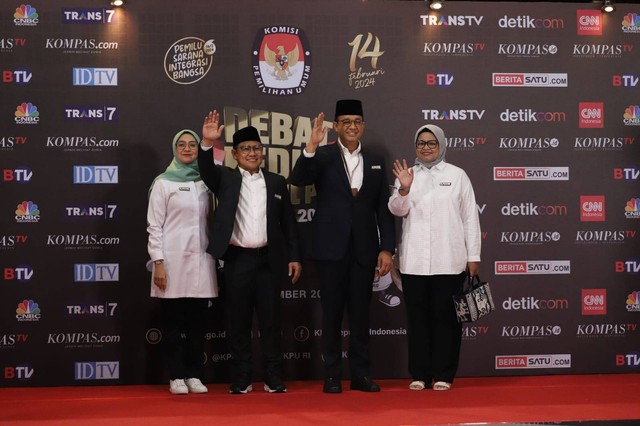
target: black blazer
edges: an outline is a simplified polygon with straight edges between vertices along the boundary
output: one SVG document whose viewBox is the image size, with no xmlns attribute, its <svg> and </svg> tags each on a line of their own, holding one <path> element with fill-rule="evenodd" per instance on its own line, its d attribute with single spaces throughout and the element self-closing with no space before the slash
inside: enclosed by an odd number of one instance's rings
<svg viewBox="0 0 640 426">
<path fill-rule="evenodd" d="M 377 262 L 377 256 L 381 250 L 386 250 L 393 254 L 395 250 L 395 230 L 394 219 L 387 206 L 390 194 L 383 158 L 362 151 L 363 161 L 363 184 L 356 197 L 353 197 L 338 143 L 317 148 L 314 158 L 310 158 L 300 155 L 289 177 L 289 182 L 296 186 L 315 185 L 317 196 L 316 211 L 312 221 L 312 258 L 318 260 L 339 260 L 344 258 L 351 238 L 357 261 L 365 265 Z"/>
<path fill-rule="evenodd" d="M 204 182 L 214 194 L 217 201 L 217 205 L 209 235 L 209 244 L 207 250 L 214 258 L 223 259 L 232 234 L 239 198 L 242 179 L 240 170 L 214 164 L 212 150 L 204 151 L 199 147 L 198 158 L 198 164 L 201 177 Z M 285 178 L 275 173 L 262 170 L 266 183 L 267 199 L 267 227 L 268 251 L 269 261 L 273 269 L 280 268 L 290 262 L 300 262 L 300 256 L 295 217 L 291 202 Z"/>
</svg>

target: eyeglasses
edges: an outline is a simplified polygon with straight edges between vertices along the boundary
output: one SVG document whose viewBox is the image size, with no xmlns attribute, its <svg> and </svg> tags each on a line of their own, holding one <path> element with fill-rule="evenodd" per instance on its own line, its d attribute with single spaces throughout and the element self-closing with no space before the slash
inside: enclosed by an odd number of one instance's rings
<svg viewBox="0 0 640 426">
<path fill-rule="evenodd" d="M 426 141 L 418 140 L 415 145 L 417 149 L 425 149 L 423 148 L 427 147 L 430 149 L 434 149 L 438 147 L 439 145 L 438 141 L 430 140 L 431 141 Z"/>
<path fill-rule="evenodd" d="M 177 151 L 178 150 L 183 151 L 187 148 L 195 150 L 198 146 L 197 143 L 188 143 L 180 142 L 176 144 Z"/>
<path fill-rule="evenodd" d="M 261 153 L 263 149 L 263 145 L 244 145 L 236 148 L 244 154 L 248 154 L 252 152 L 259 153 Z"/>
<path fill-rule="evenodd" d="M 339 123 L 340 123 L 346 127 L 351 127 L 351 125 L 354 125 L 359 128 L 360 127 L 363 125 L 364 121 L 360 119 L 353 120 L 347 119 L 344 119 L 339 121 Z"/>
</svg>

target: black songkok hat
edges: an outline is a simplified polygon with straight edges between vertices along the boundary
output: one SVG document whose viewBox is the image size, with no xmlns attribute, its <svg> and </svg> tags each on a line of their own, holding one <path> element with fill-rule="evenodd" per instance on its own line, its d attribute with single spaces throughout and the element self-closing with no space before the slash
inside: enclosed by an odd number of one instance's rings
<svg viewBox="0 0 640 426">
<path fill-rule="evenodd" d="M 336 104 L 335 117 L 335 121 L 337 121 L 339 116 L 344 115 L 358 115 L 364 118 L 363 113 L 362 104 L 360 100 L 350 99 L 338 100 Z"/>
<path fill-rule="evenodd" d="M 235 149 L 237 146 L 239 144 L 246 141 L 250 141 L 261 142 L 260 136 L 258 131 L 255 127 L 249 126 L 235 132 L 233 135 L 233 148 Z"/>
</svg>

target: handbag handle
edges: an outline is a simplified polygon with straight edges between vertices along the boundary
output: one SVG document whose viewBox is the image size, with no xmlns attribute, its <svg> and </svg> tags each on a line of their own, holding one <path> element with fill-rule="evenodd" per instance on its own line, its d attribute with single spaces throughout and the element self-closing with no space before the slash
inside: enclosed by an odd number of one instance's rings
<svg viewBox="0 0 640 426">
<path fill-rule="evenodd" d="M 467 273 L 467 274 L 464 281 L 463 288 L 464 291 L 470 291 L 481 286 L 482 282 L 479 276 L 480 275 L 471 276 L 471 275 Z"/>
</svg>

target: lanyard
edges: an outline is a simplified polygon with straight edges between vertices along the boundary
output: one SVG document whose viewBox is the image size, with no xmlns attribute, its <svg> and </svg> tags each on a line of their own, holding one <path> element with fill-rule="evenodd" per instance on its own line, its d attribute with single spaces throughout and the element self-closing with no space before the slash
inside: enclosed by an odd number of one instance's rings
<svg viewBox="0 0 640 426">
<path fill-rule="evenodd" d="M 358 189 L 353 187 L 352 186 L 352 182 L 356 171 L 359 166 L 361 159 L 361 154 L 358 154 L 357 158 L 358 160 L 354 167 L 352 171 L 350 171 L 348 165 L 346 161 L 345 155 L 341 147 L 339 147 L 340 152 L 344 167 L 347 174 L 348 179 L 352 194 L 355 197 L 358 193 Z"/>
</svg>

